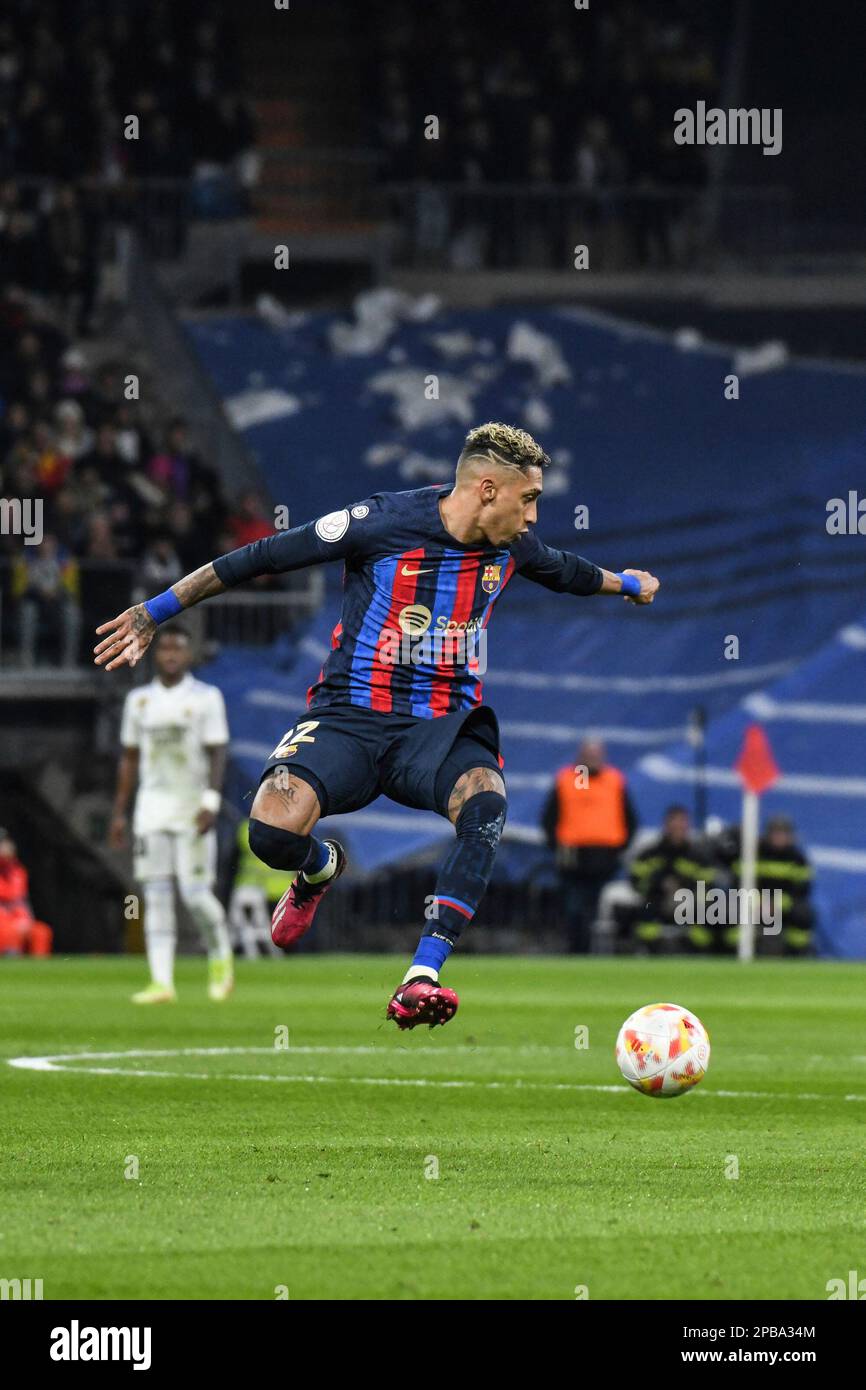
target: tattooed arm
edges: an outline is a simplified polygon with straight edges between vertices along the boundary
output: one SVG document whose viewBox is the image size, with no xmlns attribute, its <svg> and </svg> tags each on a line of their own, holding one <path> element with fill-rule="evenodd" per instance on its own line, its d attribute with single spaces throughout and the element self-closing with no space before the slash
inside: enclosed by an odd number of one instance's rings
<svg viewBox="0 0 866 1390">
<path fill-rule="evenodd" d="M 147 650 L 157 630 L 158 626 L 143 604 L 137 604 L 96 629 L 97 635 L 103 639 L 94 649 L 94 663 L 110 670 L 125 664 L 134 667 Z M 172 587 L 172 591 L 184 609 L 191 607 L 206 599 L 224 591 L 226 587 L 218 577 L 212 563 L 208 563 L 179 581 Z"/>
<path fill-rule="evenodd" d="M 389 535 L 390 516 L 384 508 L 384 495 L 376 494 L 352 508 L 332 513 L 301 526 L 272 534 L 220 557 L 180 580 L 171 591 L 184 609 L 258 576 L 284 573 L 331 561 L 345 560 L 358 552 L 367 553 Z M 140 603 L 99 627 L 96 634 L 104 639 L 94 649 L 95 663 L 110 670 L 123 665 L 135 666 L 149 647 L 158 625 L 144 606 Z"/>
</svg>

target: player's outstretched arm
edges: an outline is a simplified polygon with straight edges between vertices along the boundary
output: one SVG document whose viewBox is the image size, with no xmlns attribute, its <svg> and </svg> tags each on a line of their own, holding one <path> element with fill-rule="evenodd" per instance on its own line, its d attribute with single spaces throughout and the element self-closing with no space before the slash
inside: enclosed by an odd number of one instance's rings
<svg viewBox="0 0 866 1390">
<path fill-rule="evenodd" d="M 598 592 L 615 594 L 620 593 L 630 602 L 640 605 L 652 603 L 661 581 L 648 572 L 635 569 L 626 569 L 619 573 L 602 570 L 603 582 Z M 631 582 L 627 581 L 626 576 L 631 576 Z"/>
<path fill-rule="evenodd" d="M 608 571 L 579 555 L 543 544 L 531 527 L 513 551 L 517 572 L 526 578 L 554 592 L 586 596 L 597 594 L 620 594 L 629 601 L 641 605 L 650 604 L 660 586 L 659 579 L 647 572 L 631 568 L 618 573 Z"/>
<path fill-rule="evenodd" d="M 208 563 L 184 578 L 156 598 L 129 608 L 116 617 L 97 628 L 96 633 L 103 639 L 94 649 L 94 663 L 109 670 L 125 665 L 135 667 L 150 645 L 159 623 L 196 604 L 225 590 L 225 586 L 216 574 L 213 563 Z"/>
<path fill-rule="evenodd" d="M 345 559 L 381 535 L 377 498 L 373 496 L 368 502 L 328 514 L 313 522 L 268 536 L 220 557 L 185 577 L 163 594 L 128 609 L 96 630 L 102 640 L 94 649 L 95 664 L 111 670 L 124 665 L 135 666 L 146 652 L 160 623 L 206 599 L 257 577 L 285 573 L 328 562 Z"/>
</svg>

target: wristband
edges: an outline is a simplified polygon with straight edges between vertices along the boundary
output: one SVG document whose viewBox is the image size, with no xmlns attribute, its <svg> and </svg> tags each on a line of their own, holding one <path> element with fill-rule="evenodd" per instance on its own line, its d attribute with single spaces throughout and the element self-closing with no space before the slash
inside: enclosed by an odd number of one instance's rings
<svg viewBox="0 0 866 1390">
<path fill-rule="evenodd" d="M 635 597 L 640 595 L 641 588 L 639 579 L 634 575 L 617 572 L 616 575 L 621 581 L 622 587 L 621 592 L 625 595 Z"/>
<path fill-rule="evenodd" d="M 154 621 L 159 624 L 174 617 L 183 610 L 183 606 L 172 590 L 168 589 L 154 598 L 145 601 L 144 607 Z"/>
<path fill-rule="evenodd" d="M 200 802 L 200 809 L 216 815 L 219 812 L 221 804 L 221 794 L 215 789 L 210 788 L 203 791 Z"/>
</svg>

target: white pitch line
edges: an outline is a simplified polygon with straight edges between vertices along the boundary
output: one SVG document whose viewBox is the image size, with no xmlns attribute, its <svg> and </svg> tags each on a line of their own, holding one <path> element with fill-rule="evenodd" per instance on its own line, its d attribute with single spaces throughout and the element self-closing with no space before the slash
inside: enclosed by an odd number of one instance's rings
<svg viewBox="0 0 866 1390">
<path fill-rule="evenodd" d="M 345 1084 L 371 1086 L 427 1087 L 449 1089 L 532 1090 L 628 1094 L 634 1089 L 626 1085 L 529 1081 L 484 1081 L 468 1079 L 445 1080 L 429 1078 L 410 1078 L 327 1076 L 311 1074 L 225 1073 L 162 1071 L 121 1067 L 94 1067 L 63 1064 L 150 1057 L 249 1055 L 271 1054 L 279 1049 L 256 1047 L 219 1048 L 137 1049 L 122 1051 L 66 1054 L 6 1059 L 9 1066 L 23 1069 L 82 1074 L 170 1079 L 219 1080 L 290 1083 L 297 1084 Z M 821 1101 L 842 1099 L 847 1102 L 866 1102 L 866 1095 L 850 1094 L 841 1097 L 812 1092 L 796 1093 L 761 1091 L 710 1090 L 696 1092 L 701 1095 L 738 1099 L 783 1099 L 799 1101 Z M 395 1052 L 388 1048 L 311 1048 L 284 1049 L 288 1053 L 353 1053 L 360 1052 L 404 1056 L 406 1052 Z M 428 1057 L 445 1048 L 426 1049 Z M 473 1050 L 508 1051 L 513 1049 L 480 1048 Z M 467 1052 L 466 1048 L 454 1047 L 452 1051 Z"/>
<path fill-rule="evenodd" d="M 316 1045 L 279 1048 L 274 1046 L 196 1047 L 169 1049 L 135 1049 L 101 1052 L 86 1052 L 6 1059 L 9 1065 L 38 1070 L 52 1070 L 51 1063 L 81 1060 L 106 1060 L 151 1057 L 295 1054 L 306 1055 L 393 1055 L 402 1057 L 417 1054 L 431 1056 L 441 1053 L 474 1055 L 481 1052 L 527 1054 L 561 1054 L 566 1048 L 541 1045 L 443 1045 L 429 1047 L 405 1045 L 401 1048 L 392 1048 L 373 1045 Z"/>
</svg>

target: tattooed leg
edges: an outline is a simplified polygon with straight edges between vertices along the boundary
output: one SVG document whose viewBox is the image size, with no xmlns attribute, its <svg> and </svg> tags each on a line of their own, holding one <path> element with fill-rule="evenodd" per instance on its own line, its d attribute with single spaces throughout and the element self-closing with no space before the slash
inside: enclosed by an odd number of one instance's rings
<svg viewBox="0 0 866 1390">
<path fill-rule="evenodd" d="M 488 791 L 499 793 L 500 796 L 505 797 L 505 784 L 501 774 L 488 767 L 477 767 L 468 770 L 459 777 L 451 793 L 448 804 L 448 816 L 452 824 L 456 824 L 465 805 L 469 798 L 481 792 Z"/>
<path fill-rule="evenodd" d="M 251 811 L 251 818 L 265 823 L 276 828 L 307 836 L 320 818 L 321 810 L 316 792 L 308 782 L 292 773 L 283 765 L 272 769 L 259 786 Z"/>
</svg>

